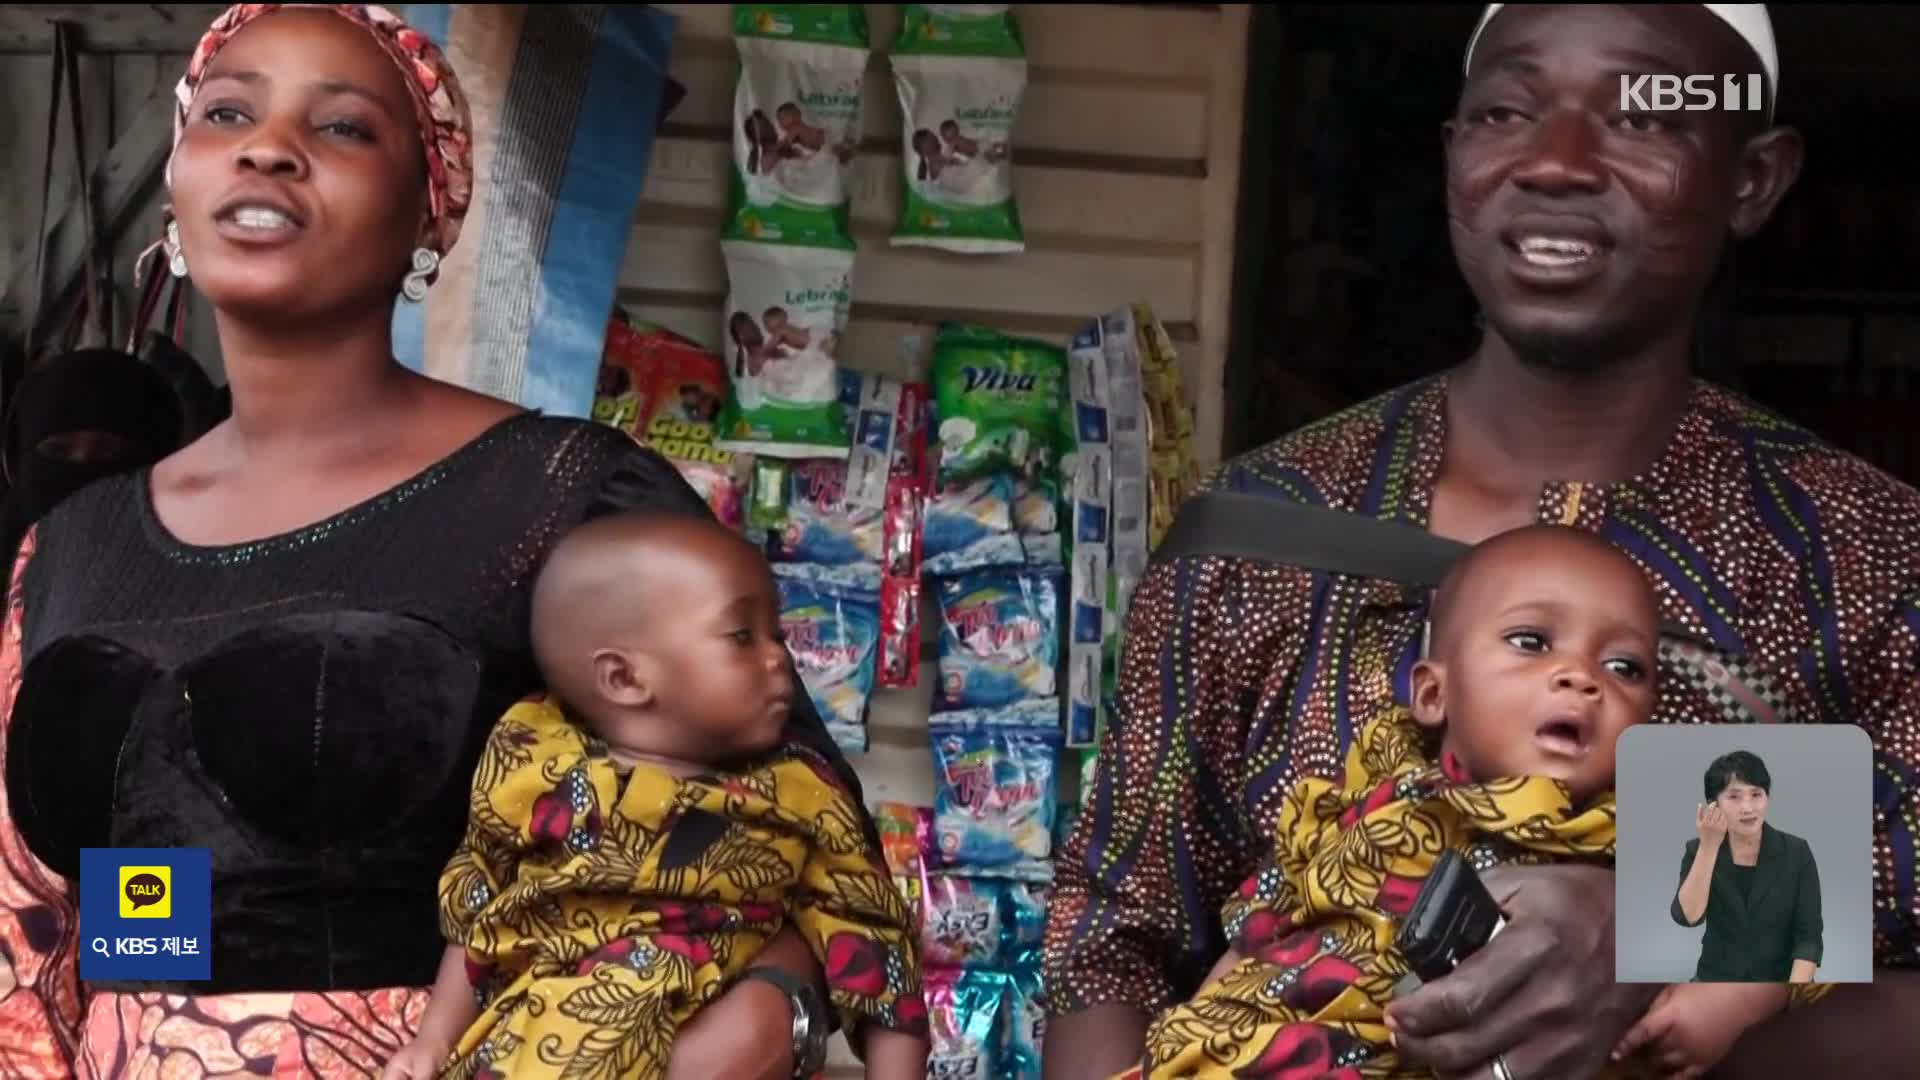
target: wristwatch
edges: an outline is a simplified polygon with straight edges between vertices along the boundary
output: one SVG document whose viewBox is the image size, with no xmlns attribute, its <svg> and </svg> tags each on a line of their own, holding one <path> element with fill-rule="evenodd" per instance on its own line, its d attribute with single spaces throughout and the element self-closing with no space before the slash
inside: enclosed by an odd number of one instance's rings
<svg viewBox="0 0 1920 1080">
<path fill-rule="evenodd" d="M 769 983 L 787 996 L 793 1012 L 792 1047 L 794 1062 L 794 1076 L 799 1080 L 809 1080 L 820 1073 L 825 1064 L 829 1035 L 828 1022 L 823 1005 L 814 986 L 777 968 L 757 965 L 748 969 L 740 976 L 741 980 L 756 979 Z"/>
</svg>

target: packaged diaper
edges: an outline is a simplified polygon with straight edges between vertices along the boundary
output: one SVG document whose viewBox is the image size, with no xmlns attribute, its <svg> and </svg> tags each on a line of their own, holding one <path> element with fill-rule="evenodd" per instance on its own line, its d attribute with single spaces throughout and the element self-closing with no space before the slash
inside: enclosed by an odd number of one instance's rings
<svg viewBox="0 0 1920 1080">
<path fill-rule="evenodd" d="M 854 245 L 849 223 L 849 170 L 863 136 L 861 94 L 869 52 L 864 5 L 775 5 L 735 4 L 734 37 L 741 64 L 735 91 L 732 131 L 733 161 L 724 239 L 785 242 L 852 250 Z"/>
<path fill-rule="evenodd" d="M 1067 363 L 1065 350 L 1046 342 L 1009 337 L 982 327 L 945 323 L 936 337 L 932 370 L 936 440 L 940 448 L 939 482 L 942 487 L 1002 472 L 1034 477 L 1046 476 L 1058 466 Z"/>
<path fill-rule="evenodd" d="M 1027 79 L 1026 51 L 1009 5 L 906 5 L 890 59 L 902 112 L 904 192 L 900 219 L 890 241 L 893 246 L 924 246 L 965 253 L 1012 253 L 1026 250 L 1012 182 L 1012 137 Z"/>
<path fill-rule="evenodd" d="M 716 354 L 659 325 L 616 323 L 610 327 L 592 414 L 595 419 L 624 430 L 668 459 L 710 507 L 716 517 L 730 528 L 741 529 L 745 521 L 748 480 L 736 455 L 715 445 L 715 425 L 729 391 L 723 361 Z"/>
<path fill-rule="evenodd" d="M 940 615 L 939 682 L 935 692 L 935 709 L 996 709 L 1036 699 L 1055 699 L 1059 638 L 1059 567 L 1023 567 L 981 570 L 938 581 L 936 594 Z"/>
<path fill-rule="evenodd" d="M 730 282 L 723 323 L 724 357 L 733 392 L 721 415 L 720 448 L 783 458 L 847 457 L 849 437 L 839 399 L 838 353 L 851 302 L 852 251 L 732 240 L 721 243 Z"/>
<path fill-rule="evenodd" d="M 1011 708 L 935 714 L 929 724 L 935 779 L 934 823 L 936 850 L 943 864 L 983 868 L 1044 861 L 1050 856 L 1057 799 L 1056 778 L 1060 738 L 1057 700 L 1035 700 Z"/>
<path fill-rule="evenodd" d="M 643 346 L 635 340 L 634 329 L 624 320 L 617 317 L 609 320 L 591 415 L 594 421 L 619 429 L 638 439 L 644 438 L 646 418 L 650 410 L 651 385 Z"/>
<path fill-rule="evenodd" d="M 813 704 L 838 744 L 853 753 L 866 750 L 865 712 L 875 681 L 876 645 L 879 633 L 877 582 L 854 572 L 835 573 L 833 568 L 802 566 L 775 566 L 781 601 L 781 627 L 791 654 Z"/>
</svg>

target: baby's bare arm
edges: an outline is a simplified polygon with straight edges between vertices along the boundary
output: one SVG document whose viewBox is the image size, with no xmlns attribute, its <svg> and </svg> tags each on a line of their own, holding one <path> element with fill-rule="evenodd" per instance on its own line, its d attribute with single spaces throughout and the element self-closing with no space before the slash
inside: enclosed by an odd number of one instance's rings
<svg viewBox="0 0 1920 1080">
<path fill-rule="evenodd" d="M 465 948 L 450 944 L 444 952 L 435 984 L 418 1033 L 383 1071 L 383 1080 L 421 1080 L 437 1074 L 466 1030 L 479 1017 L 480 1007 L 467 977 L 465 965 Z"/>
</svg>

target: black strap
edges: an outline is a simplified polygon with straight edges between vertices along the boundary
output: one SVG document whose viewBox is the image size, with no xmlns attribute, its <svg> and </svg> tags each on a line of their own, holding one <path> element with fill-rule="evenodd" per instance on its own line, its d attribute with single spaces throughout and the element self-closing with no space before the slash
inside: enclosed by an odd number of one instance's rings
<svg viewBox="0 0 1920 1080">
<path fill-rule="evenodd" d="M 52 186 L 53 164 L 59 140 L 59 118 L 64 103 L 69 118 L 77 197 L 81 211 L 84 250 L 80 276 L 83 290 L 79 305 L 72 315 L 60 350 L 71 351 L 76 345 L 81 328 L 89 317 L 98 322 L 104 348 L 113 346 L 111 268 L 101 244 L 95 219 L 92 180 L 87 159 L 83 115 L 84 103 L 80 93 L 80 58 L 75 25 L 58 19 L 52 23 L 52 72 L 47 130 L 47 152 L 43 165 L 41 218 L 35 265 L 36 305 L 29 318 L 28 347 L 32 351 L 40 321 L 60 297 L 47 295 L 46 260 L 49 221 L 52 217 Z"/>
<path fill-rule="evenodd" d="M 1225 491 L 1199 493 L 1184 501 L 1167 533 L 1151 555 L 1154 562 L 1186 557 L 1225 557 L 1295 566 L 1307 570 L 1383 580 L 1431 590 L 1470 546 L 1406 524 L 1264 496 Z M 1661 629 L 1662 637 L 1718 648 L 1687 628 L 1666 622 Z"/>
<path fill-rule="evenodd" d="M 1313 570 L 1386 580 L 1417 587 L 1436 587 L 1450 566 L 1470 548 L 1466 545 L 1405 524 L 1275 498 L 1235 492 L 1204 492 L 1184 500 L 1171 527 L 1152 556 L 1155 561 L 1190 556 L 1220 556 L 1286 564 Z"/>
</svg>

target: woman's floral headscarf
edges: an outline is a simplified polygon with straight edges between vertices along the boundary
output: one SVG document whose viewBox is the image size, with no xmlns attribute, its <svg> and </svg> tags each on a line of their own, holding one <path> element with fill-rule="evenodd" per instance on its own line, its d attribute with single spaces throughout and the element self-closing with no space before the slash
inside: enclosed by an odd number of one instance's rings
<svg viewBox="0 0 1920 1080">
<path fill-rule="evenodd" d="M 244 27 L 259 17 L 287 8 L 315 8 L 330 11 L 366 30 L 400 69 L 412 97 L 425 154 L 429 195 L 429 246 L 443 257 L 455 244 L 470 203 L 472 188 L 472 145 L 469 107 L 451 66 L 440 48 L 385 7 L 375 5 L 254 3 L 234 5 L 214 20 L 196 47 L 175 92 L 174 144 L 177 148 L 197 88 L 214 56 Z"/>
</svg>

